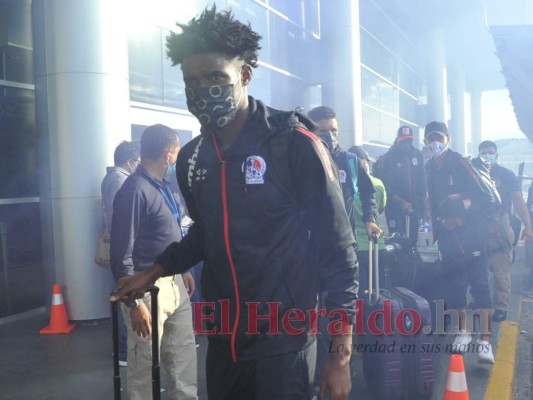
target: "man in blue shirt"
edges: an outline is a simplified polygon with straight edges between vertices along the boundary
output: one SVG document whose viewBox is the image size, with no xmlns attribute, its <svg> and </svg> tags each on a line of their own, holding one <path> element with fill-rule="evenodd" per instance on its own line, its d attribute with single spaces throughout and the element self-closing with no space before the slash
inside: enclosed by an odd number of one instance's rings
<svg viewBox="0 0 533 400">
<path fill-rule="evenodd" d="M 180 147 L 178 137 L 174 131 L 163 125 L 154 125 L 146 129 L 141 138 L 141 163 L 134 174 L 128 177 L 116 195 L 114 203 L 111 236 L 111 267 L 116 280 L 148 269 L 160 253 L 171 243 L 181 241 L 182 237 L 178 207 L 168 182 L 164 178 L 169 166 L 175 165 Z M 172 275 L 160 278 L 155 283 L 159 288 L 159 324 L 161 361 L 169 376 L 170 384 L 167 399 L 197 399 L 196 371 L 197 367 L 195 341 L 192 326 L 191 306 L 184 279 L 188 281 L 187 286 L 193 289 L 193 283 L 189 273 L 181 275 Z M 133 400 L 151 399 L 151 327 L 150 298 L 148 294 L 141 299 L 131 301 L 121 305 L 128 332 L 128 399 Z"/>
</svg>

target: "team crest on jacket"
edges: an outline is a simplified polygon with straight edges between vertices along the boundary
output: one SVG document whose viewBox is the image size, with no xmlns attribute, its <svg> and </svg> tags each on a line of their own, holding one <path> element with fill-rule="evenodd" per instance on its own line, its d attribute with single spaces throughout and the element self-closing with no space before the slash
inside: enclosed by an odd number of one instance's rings
<svg viewBox="0 0 533 400">
<path fill-rule="evenodd" d="M 264 175 L 266 171 L 266 162 L 262 157 L 255 155 L 247 157 L 245 164 L 245 180 L 246 184 L 264 184 Z"/>
<path fill-rule="evenodd" d="M 345 171 L 340 169 L 339 170 L 339 179 L 341 183 L 346 183 L 346 177 L 347 175 Z"/>
</svg>

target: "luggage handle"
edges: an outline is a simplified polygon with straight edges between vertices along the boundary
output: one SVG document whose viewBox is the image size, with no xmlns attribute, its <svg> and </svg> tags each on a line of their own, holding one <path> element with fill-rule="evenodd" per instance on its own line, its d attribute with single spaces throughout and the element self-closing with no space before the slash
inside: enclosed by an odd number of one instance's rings
<svg viewBox="0 0 533 400">
<path fill-rule="evenodd" d="M 372 239 L 369 243 L 369 275 L 369 281 L 368 290 L 369 302 L 372 303 L 374 299 L 378 300 L 380 291 L 379 282 L 379 253 L 378 238 L 377 234 L 373 233 L 372 235 Z M 374 268 L 375 263 L 375 268 L 376 276 L 375 281 L 376 283 L 374 288 L 373 282 Z"/>
<path fill-rule="evenodd" d="M 113 348 L 113 364 L 114 370 L 113 369 L 114 400 L 121 400 L 121 381 L 119 365 L 119 347 L 118 340 L 119 342 L 118 322 L 119 302 L 111 303 L 112 326 Z"/>
<path fill-rule="evenodd" d="M 157 297 L 159 289 L 156 285 L 147 289 L 151 296 L 152 335 L 152 396 L 154 400 L 160 400 L 161 396 L 160 385 L 160 370 L 158 337 L 158 302 Z M 119 341 L 118 322 L 119 302 L 111 302 L 112 312 L 112 324 L 113 346 L 114 380 L 114 400 L 121 400 L 121 379 L 120 375 L 118 353 Z"/>
<path fill-rule="evenodd" d="M 151 307 L 152 329 L 152 368 L 152 396 L 153 400 L 161 400 L 160 379 L 160 369 L 159 350 L 158 313 L 158 297 L 159 289 L 157 286 L 153 286 L 147 289 L 151 296 Z"/>
<path fill-rule="evenodd" d="M 406 222 L 405 227 L 406 225 L 406 237 L 409 238 L 410 238 L 410 213 L 407 213 L 405 217 L 406 217 Z"/>
</svg>

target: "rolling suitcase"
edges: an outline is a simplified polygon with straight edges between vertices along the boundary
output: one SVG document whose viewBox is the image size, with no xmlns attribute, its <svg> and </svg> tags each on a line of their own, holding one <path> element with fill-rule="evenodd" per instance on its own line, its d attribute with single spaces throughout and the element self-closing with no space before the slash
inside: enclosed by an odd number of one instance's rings
<svg viewBox="0 0 533 400">
<path fill-rule="evenodd" d="M 158 305 L 157 296 L 160 289 L 156 286 L 147 289 L 149 290 L 151 297 L 152 335 L 152 400 L 161 400 L 160 381 L 160 372 L 158 334 Z M 115 301 L 112 305 L 113 355 L 114 371 L 114 400 L 121 400 L 121 381 L 119 368 L 118 347 L 119 338 L 118 321 L 119 303 Z"/>
<path fill-rule="evenodd" d="M 369 294 L 364 304 L 361 317 L 364 322 L 365 333 L 360 342 L 363 346 L 363 369 L 366 383 L 376 399 L 383 400 L 410 400 L 427 399 L 432 395 L 434 385 L 433 342 L 432 336 L 422 332 L 431 327 L 431 316 L 429 304 L 425 299 L 402 287 L 395 287 L 388 289 L 379 289 L 379 262 L 376 241 L 370 245 L 370 252 L 374 254 L 369 260 Z M 373 280 L 374 273 L 376 277 L 374 285 Z M 373 322 L 373 314 L 377 316 Z"/>
<path fill-rule="evenodd" d="M 389 268 L 392 282 L 396 286 L 406 287 L 411 290 L 414 286 L 414 277 L 417 263 L 419 262 L 419 256 L 410 239 L 402 233 L 394 233 L 384 237 L 385 244 L 394 247 L 394 251 L 396 260 L 396 264 L 393 265 L 389 263 Z"/>
<path fill-rule="evenodd" d="M 385 244 L 395 248 L 396 258 L 396 264 L 389 264 L 390 274 L 393 286 L 401 286 L 413 291 L 414 283 L 414 278 L 416 267 L 419 261 L 419 256 L 415 245 L 409 236 L 411 220 L 411 216 L 406 213 L 405 220 L 405 225 L 406 229 L 405 233 L 396 232 L 384 237 Z"/>
</svg>

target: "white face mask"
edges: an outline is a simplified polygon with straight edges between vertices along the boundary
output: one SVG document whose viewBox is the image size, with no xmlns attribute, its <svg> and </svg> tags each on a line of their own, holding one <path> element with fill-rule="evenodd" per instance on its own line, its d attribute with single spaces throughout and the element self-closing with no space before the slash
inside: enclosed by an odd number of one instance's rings
<svg viewBox="0 0 533 400">
<path fill-rule="evenodd" d="M 481 156 L 482 160 L 491 166 L 493 166 L 496 162 L 496 154 L 484 154 L 482 155 Z"/>
<path fill-rule="evenodd" d="M 427 144 L 426 147 L 428 151 L 428 152 L 432 158 L 438 157 L 438 156 L 442 155 L 447 148 L 447 144 L 436 141 Z"/>
</svg>

